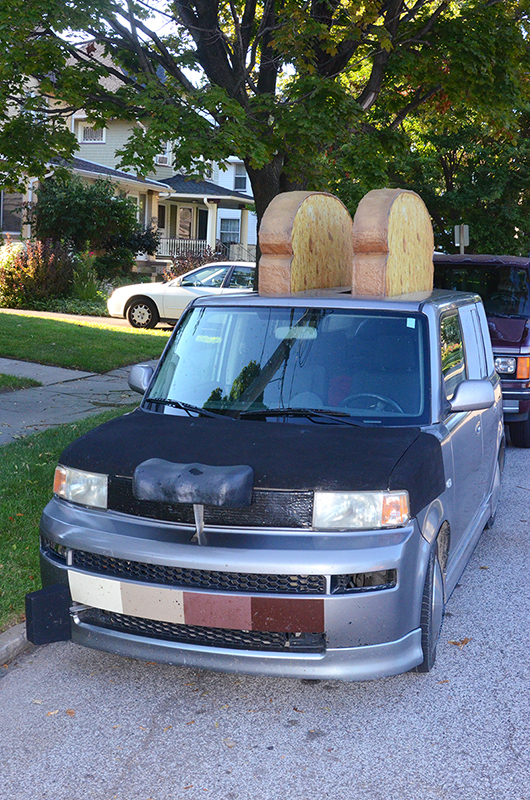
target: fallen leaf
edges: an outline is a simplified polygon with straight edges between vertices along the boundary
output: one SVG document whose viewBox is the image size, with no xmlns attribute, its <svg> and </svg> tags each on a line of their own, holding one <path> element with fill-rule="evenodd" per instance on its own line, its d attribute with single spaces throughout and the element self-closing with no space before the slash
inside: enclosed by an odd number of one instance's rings
<svg viewBox="0 0 530 800">
<path fill-rule="evenodd" d="M 484 570 L 489 570 L 489 567 L 487 566 L 480 566 L 479 569 Z"/>
<path fill-rule="evenodd" d="M 193 785 L 189 785 L 182 788 L 185 790 L 188 789 L 193 788 Z"/>
<path fill-rule="evenodd" d="M 171 725 L 167 726 L 167 727 L 163 729 L 163 732 L 167 732 L 168 730 L 172 728 L 172 726 Z"/>
<path fill-rule="evenodd" d="M 293 707 L 293 710 L 296 712 L 301 713 L 305 713 L 304 711 L 297 708 L 298 707 Z"/>
<path fill-rule="evenodd" d="M 76 712 L 72 709 L 67 709 L 66 712 L 67 715 L 71 717 L 74 717 Z"/>
<path fill-rule="evenodd" d="M 233 748 L 235 746 L 235 742 L 232 739 L 228 738 L 223 740 L 224 744 L 229 748 Z"/>
<path fill-rule="evenodd" d="M 472 638 L 468 637 L 466 637 L 459 641 L 453 641 L 451 640 L 447 643 L 457 646 L 461 649 L 471 641 L 472 641 Z"/>
<path fill-rule="evenodd" d="M 33 699 L 32 703 L 42 705 L 43 703 L 43 701 L 38 699 Z"/>
<path fill-rule="evenodd" d="M 53 711 L 47 712 L 47 716 L 51 716 L 56 715 L 58 714 L 58 710 Z"/>
<path fill-rule="evenodd" d="M 445 684 L 449 683 L 449 680 L 447 679 L 444 680 L 436 682 L 439 684 Z"/>
<path fill-rule="evenodd" d="M 189 725 L 196 723 L 195 722 L 195 720 L 193 720 L 184 724 Z"/>
</svg>

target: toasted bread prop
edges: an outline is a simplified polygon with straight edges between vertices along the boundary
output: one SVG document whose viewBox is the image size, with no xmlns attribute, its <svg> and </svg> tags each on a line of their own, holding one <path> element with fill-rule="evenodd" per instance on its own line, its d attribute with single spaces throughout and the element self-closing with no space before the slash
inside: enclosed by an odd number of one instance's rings
<svg viewBox="0 0 530 800">
<path fill-rule="evenodd" d="M 259 293 L 265 295 L 288 293 L 307 290 L 351 285 L 353 261 L 353 224 L 350 214 L 339 199 L 330 194 L 318 192 L 294 191 L 277 195 L 268 206 L 262 220 L 259 235 L 261 254 L 259 266 Z"/>
<path fill-rule="evenodd" d="M 354 263 L 352 283 L 352 294 L 360 296 L 387 297 L 416 292 L 433 291 L 433 262 L 434 240 L 431 220 L 426 207 L 419 195 L 411 191 L 398 189 L 382 189 L 369 192 L 360 202 L 354 217 L 353 230 Z"/>
<path fill-rule="evenodd" d="M 328 193 L 296 191 L 277 195 L 269 205 L 263 217 L 260 229 L 259 293 L 264 295 L 281 294 L 309 290 L 352 286 L 352 294 L 359 296 L 386 297 L 421 291 L 431 291 L 433 287 L 433 260 L 434 241 L 431 221 L 426 207 L 417 193 L 400 189 L 383 189 L 370 191 L 360 202 L 353 221 L 348 211 L 339 199 Z"/>
</svg>

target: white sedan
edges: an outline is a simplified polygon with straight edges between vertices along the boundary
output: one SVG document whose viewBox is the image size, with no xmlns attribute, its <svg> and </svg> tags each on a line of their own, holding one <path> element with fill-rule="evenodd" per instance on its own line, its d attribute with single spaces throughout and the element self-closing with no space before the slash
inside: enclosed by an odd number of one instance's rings
<svg viewBox="0 0 530 800">
<path fill-rule="evenodd" d="M 203 266 L 178 277 L 168 282 L 148 283 L 136 284 L 115 289 L 107 301 L 108 313 L 113 317 L 124 317 L 134 328 L 154 328 L 159 321 L 172 323 L 176 322 L 190 301 L 199 296 L 247 292 L 252 291 L 255 271 L 255 262 L 215 262 Z"/>
</svg>

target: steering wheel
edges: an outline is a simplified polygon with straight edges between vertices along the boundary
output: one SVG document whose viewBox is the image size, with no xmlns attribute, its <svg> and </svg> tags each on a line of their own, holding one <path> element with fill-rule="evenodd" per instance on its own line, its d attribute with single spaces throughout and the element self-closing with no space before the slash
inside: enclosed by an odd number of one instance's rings
<svg viewBox="0 0 530 800">
<path fill-rule="evenodd" d="M 340 406 L 355 407 L 355 401 L 364 398 L 370 398 L 376 401 L 369 409 L 379 411 L 386 409 L 396 411 L 401 414 L 405 413 L 401 406 L 391 398 L 373 393 L 367 393 L 355 393 L 348 396 L 340 402 Z"/>
</svg>

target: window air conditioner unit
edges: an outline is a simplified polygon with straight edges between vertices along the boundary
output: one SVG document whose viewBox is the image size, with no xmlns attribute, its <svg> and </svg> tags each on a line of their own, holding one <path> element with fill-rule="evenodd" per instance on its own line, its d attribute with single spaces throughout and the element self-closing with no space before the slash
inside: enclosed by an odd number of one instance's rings
<svg viewBox="0 0 530 800">
<path fill-rule="evenodd" d="M 169 165 L 169 159 L 168 155 L 157 155 L 156 158 L 156 164 L 159 165 Z"/>
</svg>

